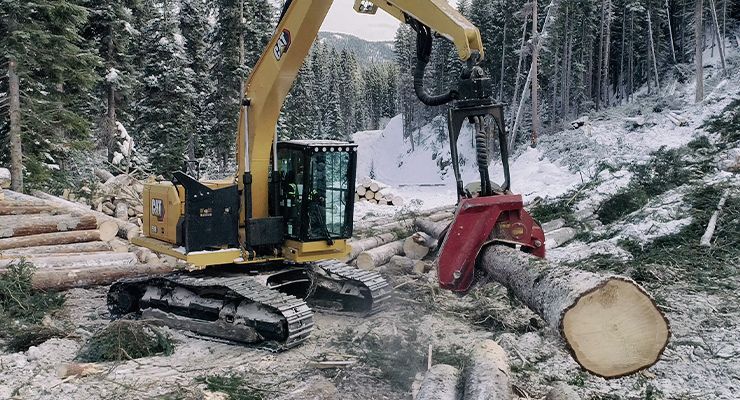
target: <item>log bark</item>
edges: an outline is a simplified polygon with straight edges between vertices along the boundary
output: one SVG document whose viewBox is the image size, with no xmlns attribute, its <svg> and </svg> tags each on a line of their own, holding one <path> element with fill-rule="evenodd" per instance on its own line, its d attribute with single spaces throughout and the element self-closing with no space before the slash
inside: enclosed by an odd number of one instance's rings
<svg viewBox="0 0 740 400">
<path fill-rule="evenodd" d="M 72 288 L 82 288 L 86 287 L 110 285 L 120 279 L 144 276 L 162 275 L 170 273 L 174 271 L 173 267 L 162 264 L 148 264 L 144 265 L 138 264 L 137 265 L 117 266 L 111 266 L 101 265 L 94 267 L 81 269 L 77 268 L 39 269 L 35 271 L 32 277 L 32 285 L 35 289 L 52 290 L 64 290 Z"/>
<path fill-rule="evenodd" d="M 559 229 L 545 233 L 545 242 L 546 248 L 551 249 L 559 247 L 571 240 L 577 235 L 577 230 L 573 228 L 568 227 L 564 227 Z"/>
<path fill-rule="evenodd" d="M 106 182 L 114 177 L 114 175 L 108 171 L 100 168 L 95 168 L 93 172 L 99 178 L 102 183 Z"/>
<path fill-rule="evenodd" d="M 92 268 L 100 265 L 115 266 L 130 266 L 136 264 L 138 260 L 136 255 L 132 253 L 94 253 L 96 254 L 62 255 L 32 258 L 32 262 L 38 269 L 69 268 Z M 6 268 L 10 264 L 17 263 L 21 258 L 0 260 L 0 269 Z"/>
<path fill-rule="evenodd" d="M 75 243 L 69 244 L 55 245 L 21 248 L 4 250 L 0 252 L 0 258 L 8 258 L 21 256 L 26 257 L 38 257 L 50 254 L 81 253 L 106 252 L 114 250 L 110 243 L 100 241 L 98 242 Z"/>
<path fill-rule="evenodd" d="M 455 368 L 449 365 L 443 364 L 437 364 L 427 371 L 415 400 L 455 400 L 459 397 L 457 387 L 460 376 L 460 372 Z"/>
<path fill-rule="evenodd" d="M 49 213 L 53 212 L 56 208 L 46 205 L 28 205 L 18 204 L 14 202 L 11 204 L 5 204 L 5 202 L 0 204 L 0 216 L 13 215 L 29 215 L 45 213 Z"/>
<path fill-rule="evenodd" d="M 374 270 L 383 265 L 389 262 L 392 256 L 402 254 L 403 250 L 403 244 L 404 240 L 398 240 L 373 249 L 367 250 L 359 254 L 357 258 L 357 266 L 362 269 L 369 270 Z"/>
<path fill-rule="evenodd" d="M 420 219 L 415 222 L 414 226 L 419 230 L 427 234 L 433 238 L 438 240 L 447 229 L 451 222 L 452 221 L 444 220 L 435 222 L 428 219 Z"/>
<path fill-rule="evenodd" d="M 472 352 L 470 368 L 466 368 L 469 372 L 465 378 L 465 399 L 508 400 L 512 399 L 513 394 L 510 382 L 510 370 L 506 353 L 497 343 L 491 340 L 482 340 L 475 344 Z"/>
<path fill-rule="evenodd" d="M 24 191 L 23 174 L 23 158 L 21 126 L 20 89 L 20 79 L 17 70 L 17 63 L 14 57 L 10 57 L 8 65 L 9 97 L 9 130 L 8 134 L 10 155 L 11 189 L 20 192 Z"/>
<path fill-rule="evenodd" d="M 580 400 L 580 397 L 571 387 L 564 383 L 558 381 L 551 389 L 546 396 L 545 400 Z"/>
<path fill-rule="evenodd" d="M 41 246 L 58 245 L 65 244 L 101 241 L 101 233 L 97 230 L 88 230 L 84 231 L 76 231 L 49 233 L 30 236 L 8 238 L 0 239 L 0 250 L 23 248 Z"/>
<path fill-rule="evenodd" d="M 632 374 L 656 363 L 666 347 L 670 334 L 668 321 L 647 292 L 633 281 L 625 277 L 599 274 L 551 265 L 545 260 L 537 259 L 517 250 L 502 246 L 492 246 L 484 251 L 481 266 L 491 278 L 507 287 L 511 293 L 541 317 L 549 327 L 560 334 L 576 362 L 593 374 L 606 378 L 614 378 Z"/>
<path fill-rule="evenodd" d="M 404 253 L 407 257 L 413 260 L 421 260 L 428 254 L 431 248 L 436 247 L 436 240 L 424 232 L 417 232 L 405 239 L 403 247 Z"/>
<path fill-rule="evenodd" d="M 358 255 L 364 251 L 375 248 L 399 239 L 399 234 L 392 232 L 385 233 L 375 236 L 358 240 L 354 240 L 349 243 L 351 246 L 351 251 L 347 259 L 348 260 L 354 260 Z"/>
<path fill-rule="evenodd" d="M 140 235 L 140 229 L 137 225 L 106 215 L 106 214 L 89 209 L 82 205 L 65 200 L 40 191 L 34 191 L 33 195 L 46 201 L 51 205 L 63 209 L 79 213 L 93 215 L 100 224 L 107 221 L 113 221 L 118 227 L 118 236 L 130 241 L 132 239 Z"/>
<path fill-rule="evenodd" d="M 46 233 L 61 232 L 83 230 L 91 230 L 97 228 L 97 222 L 95 218 L 89 215 L 78 216 L 69 215 L 43 216 L 45 217 L 28 218 L 18 221 L 12 221 L 6 220 L 0 223 L 0 238 L 27 236 Z"/>
</svg>

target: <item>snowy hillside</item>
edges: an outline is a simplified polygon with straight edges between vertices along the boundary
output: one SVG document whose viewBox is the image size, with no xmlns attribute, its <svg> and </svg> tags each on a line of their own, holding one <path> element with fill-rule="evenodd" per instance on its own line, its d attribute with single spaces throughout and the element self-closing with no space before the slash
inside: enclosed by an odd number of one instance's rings
<svg viewBox="0 0 740 400">
<path fill-rule="evenodd" d="M 364 63 L 377 62 L 375 63 L 393 62 L 395 59 L 395 55 L 392 42 L 382 41 L 378 42 L 368 41 L 349 34 L 333 32 L 320 32 L 318 39 L 321 43 L 326 45 L 339 51 L 346 50 L 356 55 L 357 59 Z"/>
</svg>

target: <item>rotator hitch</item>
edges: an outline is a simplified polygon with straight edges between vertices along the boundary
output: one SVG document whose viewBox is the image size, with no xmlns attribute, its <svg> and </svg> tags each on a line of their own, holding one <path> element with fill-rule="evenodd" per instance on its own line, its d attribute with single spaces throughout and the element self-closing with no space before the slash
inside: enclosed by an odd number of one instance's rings
<svg viewBox="0 0 740 400">
<path fill-rule="evenodd" d="M 456 89 L 440 95 L 430 95 L 424 88 L 424 72 L 430 59 L 432 44 L 432 30 L 420 22 L 409 17 L 407 21 L 417 33 L 417 63 L 414 75 L 414 89 L 420 101 L 428 106 L 438 106 L 451 103 L 448 115 L 448 125 L 452 164 L 457 186 L 458 203 L 453 221 L 447 229 L 440 249 L 438 271 L 440 287 L 462 293 L 467 292 L 474 283 L 477 259 L 488 245 L 499 244 L 518 248 L 539 257 L 545 257 L 545 243 L 544 232 L 536 221 L 524 210 L 522 197 L 510 191 L 511 182 L 508 149 L 504 119 L 503 104 L 494 101 L 490 79 L 479 65 L 480 56 L 477 52 L 467 60 Z M 466 119 L 474 127 L 476 158 L 480 175 L 480 190 L 466 189 L 461 176 L 457 142 Z M 489 174 L 489 145 L 496 130 L 505 181 L 499 185 L 492 183 Z"/>
</svg>

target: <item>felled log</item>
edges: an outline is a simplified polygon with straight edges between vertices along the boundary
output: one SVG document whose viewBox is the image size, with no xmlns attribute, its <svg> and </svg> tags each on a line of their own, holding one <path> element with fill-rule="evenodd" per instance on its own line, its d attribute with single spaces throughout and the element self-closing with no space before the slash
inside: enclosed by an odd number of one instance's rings
<svg viewBox="0 0 740 400">
<path fill-rule="evenodd" d="M 436 239 L 423 232 L 417 232 L 405 239 L 403 247 L 404 253 L 408 258 L 415 260 L 421 260 L 428 254 L 431 248 L 436 247 Z"/>
<path fill-rule="evenodd" d="M 28 215 L 46 213 L 50 213 L 54 211 L 53 207 L 46 205 L 42 205 L 24 204 L 21 202 L 2 202 L 0 205 L 0 216 L 17 215 Z"/>
<path fill-rule="evenodd" d="M 96 167 L 93 171 L 95 175 L 99 178 L 102 183 L 104 183 L 110 180 L 110 179 L 114 178 L 114 175 L 108 171 L 103 169 L 97 168 Z"/>
<path fill-rule="evenodd" d="M 564 227 L 559 229 L 545 233 L 545 246 L 549 249 L 553 249 L 561 246 L 574 238 L 577 234 L 577 230 L 573 228 L 568 227 Z"/>
<path fill-rule="evenodd" d="M 115 217 L 119 219 L 119 220 L 128 221 L 129 216 L 128 210 L 129 212 L 128 204 L 124 201 L 118 201 L 115 206 Z"/>
<path fill-rule="evenodd" d="M 458 400 L 458 392 L 457 388 L 460 377 L 460 371 L 450 365 L 442 364 L 438 364 L 433 366 L 427 371 L 425 375 L 418 393 L 415 400 Z"/>
<path fill-rule="evenodd" d="M 674 125 L 679 126 L 688 126 L 688 120 L 684 117 L 674 112 L 668 112 L 666 115 L 667 117 Z"/>
<path fill-rule="evenodd" d="M 83 377 L 98 374 L 104 372 L 106 368 L 104 368 L 98 364 L 90 363 L 70 363 L 59 365 L 56 369 L 56 373 L 58 378 L 62 379 L 76 376 L 77 377 Z"/>
<path fill-rule="evenodd" d="M 94 242 L 78 243 L 55 245 L 32 247 L 4 250 L 0 252 L 0 258 L 7 258 L 23 256 L 24 257 L 38 257 L 50 254 L 64 254 L 103 252 L 114 251 L 113 247 L 109 243 L 100 241 L 98 242 Z"/>
<path fill-rule="evenodd" d="M 715 211 L 711 217 L 704 234 L 701 238 L 700 243 L 701 246 L 710 247 L 712 238 L 716 229 L 717 222 L 720 214 L 726 202 L 730 191 L 726 190 L 721 197 L 719 201 Z"/>
<path fill-rule="evenodd" d="M 545 400 L 580 400 L 580 396 L 568 385 L 562 382 L 557 382 L 551 389 L 546 396 Z"/>
<path fill-rule="evenodd" d="M 350 241 L 351 251 L 346 260 L 353 260 L 362 252 L 391 242 L 399 239 L 398 233 L 390 232 L 363 239 Z"/>
<path fill-rule="evenodd" d="M 17 237 L 0 239 L 0 251 L 3 250 L 30 247 L 55 245 L 76 243 L 100 241 L 106 241 L 111 239 L 100 236 L 102 231 L 96 230 L 87 230 L 83 231 L 79 231 L 59 232 L 42 234 L 30 236 Z"/>
<path fill-rule="evenodd" d="M 469 372 L 465 375 L 465 399 L 510 400 L 513 396 L 510 380 L 510 369 L 505 351 L 495 342 L 491 340 L 481 340 L 475 344 L 472 352 L 470 367 L 465 369 Z"/>
<path fill-rule="evenodd" d="M 93 216 L 87 215 L 68 215 L 44 216 L 40 218 L 24 218 L 20 220 L 13 221 L 5 220 L 0 226 L 0 238 L 16 237 L 33 235 L 45 233 L 60 232 L 80 230 L 89 230 L 97 228 L 97 221 Z"/>
<path fill-rule="evenodd" d="M 37 289 L 46 289 L 63 290 L 73 288 L 81 288 L 85 287 L 109 285 L 120 279 L 166 274 L 173 272 L 173 268 L 164 264 L 135 264 L 137 265 L 117 266 L 112 266 L 100 265 L 88 268 L 71 268 L 37 269 L 32 276 L 32 286 Z"/>
<path fill-rule="evenodd" d="M 375 248 L 364 251 L 357 256 L 357 266 L 362 269 L 369 270 L 374 270 L 390 261 L 391 257 L 395 255 L 400 255 L 403 251 L 403 244 L 404 240 L 398 240 Z"/>
<path fill-rule="evenodd" d="M 431 237 L 438 240 L 447 229 L 451 221 L 445 220 L 435 222 L 429 219 L 417 219 L 414 224 L 415 228 L 420 231 L 425 233 Z"/>
<path fill-rule="evenodd" d="M 506 286 L 512 294 L 540 316 L 552 329 L 560 334 L 575 361 L 588 371 L 603 378 L 614 378 L 632 374 L 657 363 L 667 344 L 670 336 L 668 321 L 647 292 L 629 278 L 613 275 L 604 275 L 550 264 L 520 251 L 504 246 L 491 246 L 484 251 L 480 264 L 492 279 Z"/>
<path fill-rule="evenodd" d="M 357 185 L 356 188 L 356 194 L 359 196 L 364 196 L 367 190 L 365 186 L 363 185 Z"/>
<path fill-rule="evenodd" d="M 107 221 L 113 221 L 118 227 L 118 236 L 128 240 L 130 240 L 140 235 L 140 229 L 137 225 L 106 215 L 106 214 L 89 209 L 82 205 L 65 200 L 40 191 L 34 191 L 33 195 L 46 201 L 51 205 L 64 209 L 83 214 L 93 215 L 100 224 Z"/>
<path fill-rule="evenodd" d="M 566 222 L 564 218 L 561 218 L 543 223 L 541 225 L 542 230 L 547 233 L 564 227 Z"/>
<path fill-rule="evenodd" d="M 132 253 L 100 253 L 67 255 L 69 254 L 44 257 L 37 257 L 32 259 L 32 263 L 39 269 L 46 268 L 86 268 L 95 267 L 100 265 L 115 266 L 130 266 L 136 264 L 138 260 L 136 255 Z M 19 258 L 9 259 L 0 260 L 0 269 L 7 268 L 8 265 L 18 262 Z"/>
</svg>

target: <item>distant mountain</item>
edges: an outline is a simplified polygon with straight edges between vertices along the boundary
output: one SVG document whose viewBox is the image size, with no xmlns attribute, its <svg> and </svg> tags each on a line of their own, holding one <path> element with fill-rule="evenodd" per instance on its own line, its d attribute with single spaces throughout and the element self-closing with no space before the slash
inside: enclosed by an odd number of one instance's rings
<svg viewBox="0 0 740 400">
<path fill-rule="evenodd" d="M 374 42 L 365 40 L 349 34 L 329 32 L 319 32 L 319 40 L 324 44 L 334 48 L 340 51 L 345 49 L 354 53 L 360 63 L 367 62 L 390 62 L 394 61 L 395 57 L 393 46 L 393 42 L 389 41 Z"/>
</svg>

